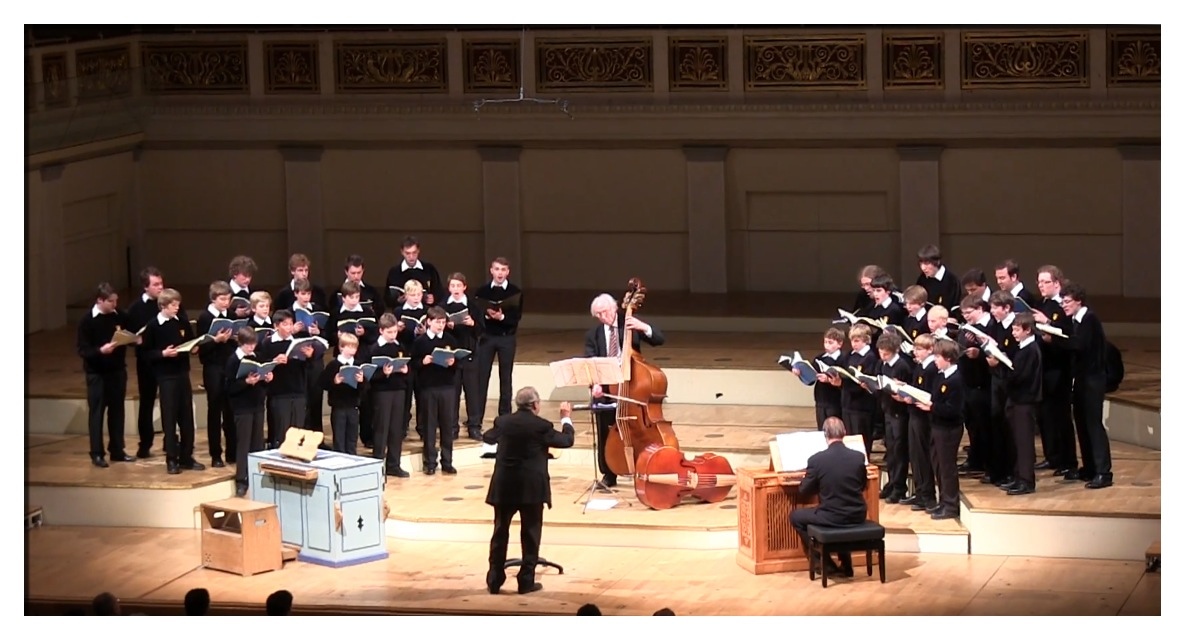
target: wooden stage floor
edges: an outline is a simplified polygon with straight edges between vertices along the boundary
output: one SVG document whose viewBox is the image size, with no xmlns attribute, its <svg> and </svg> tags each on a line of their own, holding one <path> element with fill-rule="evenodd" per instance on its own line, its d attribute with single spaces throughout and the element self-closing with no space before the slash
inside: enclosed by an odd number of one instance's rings
<svg viewBox="0 0 1185 640">
<path fill-rule="evenodd" d="M 259 606 L 273 590 L 286 589 L 294 594 L 296 614 L 332 614 L 352 609 L 372 612 L 453 615 L 572 615 L 583 603 L 596 603 L 606 615 L 648 615 L 665 605 L 681 616 L 734 615 L 1010 616 L 1053 615 L 1161 615 L 1161 574 L 1145 572 L 1142 562 L 937 554 L 888 553 L 885 585 L 858 567 L 855 579 L 833 579 L 826 591 L 803 572 L 751 575 L 736 565 L 735 550 L 699 551 L 625 547 L 548 546 L 548 524 L 544 524 L 543 555 L 565 567 L 563 576 L 545 567 L 536 575 L 544 590 L 523 597 L 511 592 L 493 596 L 483 589 L 488 550 L 486 544 L 397 540 L 388 538 L 388 560 L 337 569 L 300 562 L 289 562 L 279 571 L 243 577 L 201 567 L 199 530 L 68 527 L 42 527 L 26 532 L 29 564 L 26 598 L 87 601 L 106 590 L 127 601 L 180 603 L 188 589 L 207 588 L 214 603 Z"/>
</svg>

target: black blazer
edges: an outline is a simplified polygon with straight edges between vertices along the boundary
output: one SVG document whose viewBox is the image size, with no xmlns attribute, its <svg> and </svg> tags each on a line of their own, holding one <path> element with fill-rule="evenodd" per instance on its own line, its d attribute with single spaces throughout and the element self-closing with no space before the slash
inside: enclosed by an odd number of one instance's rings
<svg viewBox="0 0 1185 640">
<path fill-rule="evenodd" d="M 605 324 L 599 323 L 586 333 L 585 346 L 585 357 L 608 357 L 605 332 Z M 633 350 L 640 351 L 642 342 L 655 346 L 660 346 L 665 343 L 665 337 L 657 326 L 651 325 L 652 337 L 646 337 L 642 331 L 634 331 L 632 337 Z M 618 335 L 624 345 L 625 319 L 624 314 L 618 313 L 617 319 Z"/>
<path fill-rule="evenodd" d="M 574 443 L 574 428 L 570 421 L 563 423 L 561 432 L 557 432 L 551 422 L 527 410 L 520 409 L 513 413 L 500 416 L 495 419 L 493 428 L 483 433 L 482 438 L 486 444 L 497 444 L 496 460 L 485 503 L 494 506 L 507 506 L 545 504 L 551 508 L 551 492 L 548 468 L 548 448 L 571 448 Z"/>
<path fill-rule="evenodd" d="M 799 487 L 799 495 L 805 497 L 818 493 L 819 505 L 817 512 L 833 515 L 837 524 L 861 524 L 866 520 L 867 508 L 864 495 L 867 473 L 863 455 L 839 442 L 833 442 L 824 450 L 809 457 L 805 476 Z"/>
</svg>

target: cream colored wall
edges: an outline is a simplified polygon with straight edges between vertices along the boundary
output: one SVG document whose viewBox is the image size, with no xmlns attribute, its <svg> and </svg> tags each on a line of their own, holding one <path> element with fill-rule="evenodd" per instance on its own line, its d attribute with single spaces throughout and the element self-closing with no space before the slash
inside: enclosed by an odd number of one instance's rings
<svg viewBox="0 0 1185 640">
<path fill-rule="evenodd" d="M 942 250 L 958 273 L 976 266 L 988 271 L 1005 258 L 1015 259 L 1021 266 L 1021 277 L 1035 289 L 1035 268 L 1048 263 L 1058 265 L 1069 278 L 1081 281 L 1092 294 L 1120 295 L 1125 258 L 1122 243 L 1122 160 L 1116 148 L 947 149 L 941 157 L 942 207 Z M 1144 261 L 1139 255 L 1127 255 L 1128 267 L 1160 272 L 1159 260 Z"/>
<path fill-rule="evenodd" d="M 842 291 L 852 289 L 856 271 L 865 263 L 895 264 L 898 250 L 898 159 L 894 149 L 731 149 L 727 161 L 730 244 L 730 288 L 754 291 Z"/>
<path fill-rule="evenodd" d="M 257 277 L 262 283 L 284 282 L 288 254 L 283 161 L 279 151 L 266 149 L 204 150 L 195 149 L 173 150 L 146 149 L 140 159 L 140 212 L 144 241 L 143 262 L 153 264 L 163 271 L 167 283 L 205 284 L 215 279 L 228 277 L 227 267 L 231 258 L 240 253 L 252 256 L 260 268 Z"/>
<path fill-rule="evenodd" d="M 401 261 L 400 248 L 404 236 L 413 235 L 421 242 L 422 258 L 434 264 L 445 278 L 453 271 L 463 272 L 471 283 L 487 278 L 488 258 L 483 255 L 483 232 L 481 160 L 475 148 L 462 149 L 326 150 L 321 162 L 325 265 L 316 269 L 327 285 L 340 285 L 344 260 L 351 252 L 363 255 L 367 268 L 366 282 L 379 286 L 385 282 L 387 270 Z"/>
<path fill-rule="evenodd" d="M 624 288 L 631 277 L 640 277 L 648 288 L 656 290 L 684 290 L 688 288 L 686 161 L 681 149 L 527 149 L 521 154 L 523 259 L 522 282 L 536 288 L 565 288 L 598 289 L 615 292 Z"/>
</svg>

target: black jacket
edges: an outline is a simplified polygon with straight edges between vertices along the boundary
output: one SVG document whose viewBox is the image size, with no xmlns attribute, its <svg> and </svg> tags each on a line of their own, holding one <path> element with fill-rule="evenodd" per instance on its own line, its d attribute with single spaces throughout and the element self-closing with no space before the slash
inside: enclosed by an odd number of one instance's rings
<svg viewBox="0 0 1185 640">
<path fill-rule="evenodd" d="M 798 491 L 800 496 L 805 497 L 818 493 L 819 497 L 818 512 L 832 515 L 839 524 L 860 524 L 866 521 L 867 507 L 864 495 L 867 477 L 864 455 L 848 447 L 841 442 L 832 442 L 825 450 L 811 456 L 808 460 L 806 472 Z"/>
<path fill-rule="evenodd" d="M 497 444 L 496 460 L 485 503 L 494 506 L 503 506 L 545 504 L 551 507 L 551 493 L 548 469 L 548 448 L 571 448 L 574 443 L 574 428 L 570 420 L 563 421 L 562 432 L 557 432 L 551 422 L 527 410 L 521 409 L 513 413 L 500 416 L 495 419 L 493 428 L 481 435 L 486 444 Z"/>
</svg>

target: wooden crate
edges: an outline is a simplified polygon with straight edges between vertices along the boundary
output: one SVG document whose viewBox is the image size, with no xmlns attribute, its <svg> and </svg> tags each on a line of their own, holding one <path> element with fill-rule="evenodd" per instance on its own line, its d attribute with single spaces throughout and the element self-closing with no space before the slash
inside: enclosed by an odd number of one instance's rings
<svg viewBox="0 0 1185 640">
<path fill-rule="evenodd" d="M 202 563 L 205 567 L 247 576 L 281 569 L 283 561 L 280 524 L 275 505 L 236 498 L 205 503 L 200 506 L 202 520 Z"/>
<path fill-rule="evenodd" d="M 818 506 L 817 495 L 802 499 L 798 494 L 800 478 L 784 473 L 776 473 L 763 468 L 739 468 L 737 472 L 738 500 L 738 545 L 737 562 L 741 567 L 754 574 L 762 574 L 808 570 L 807 556 L 797 533 L 790 523 L 790 515 L 795 509 Z M 867 519 L 879 522 L 879 501 L 880 473 L 876 465 L 868 465 L 865 497 L 868 507 Z"/>
</svg>

